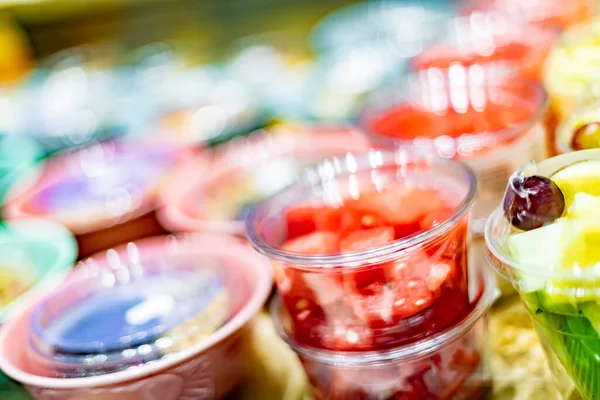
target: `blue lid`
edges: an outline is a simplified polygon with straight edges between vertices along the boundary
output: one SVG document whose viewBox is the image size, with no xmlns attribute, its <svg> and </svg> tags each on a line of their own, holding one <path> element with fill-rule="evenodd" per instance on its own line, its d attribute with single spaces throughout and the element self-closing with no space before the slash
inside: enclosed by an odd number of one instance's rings
<svg viewBox="0 0 600 400">
<path fill-rule="evenodd" d="M 191 318 L 210 308 L 212 303 L 219 300 L 223 287 L 219 277 L 200 271 L 177 271 L 155 274 L 130 283 L 79 294 L 70 299 L 61 298 L 60 301 L 73 302 L 48 321 L 43 321 L 49 310 L 58 299 L 53 299 L 38 309 L 33 318 L 33 327 L 40 330 L 45 345 L 52 347 L 56 353 L 97 353 L 127 348 L 155 340 L 160 336 L 184 323 Z"/>
<path fill-rule="evenodd" d="M 228 319 L 230 310 L 229 299 L 218 265 L 209 260 L 199 265 L 197 260 L 157 257 L 141 261 L 136 259 L 137 248 L 131 243 L 128 248 L 130 261 L 126 261 L 114 250 L 109 251 L 105 261 L 108 265 L 97 265 L 95 259 L 90 259 L 47 299 L 37 306 L 31 317 L 31 330 L 30 343 L 35 352 L 61 372 L 65 377 L 113 372 L 139 363 L 158 359 L 168 353 L 181 350 L 189 338 L 210 335 Z"/>
</svg>

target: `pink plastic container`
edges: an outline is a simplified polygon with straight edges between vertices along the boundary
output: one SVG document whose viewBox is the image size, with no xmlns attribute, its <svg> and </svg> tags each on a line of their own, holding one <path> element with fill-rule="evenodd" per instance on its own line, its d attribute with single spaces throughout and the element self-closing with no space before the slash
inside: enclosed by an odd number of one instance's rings
<svg viewBox="0 0 600 400">
<path fill-rule="evenodd" d="M 205 399 L 221 398 L 233 389 L 245 372 L 245 349 L 249 327 L 248 323 L 264 303 L 271 289 L 272 279 L 270 267 L 266 261 L 245 245 L 229 237 L 209 236 L 188 236 L 180 238 L 163 236 L 132 243 L 85 260 L 61 285 L 54 289 L 28 310 L 5 325 L 0 334 L 0 367 L 12 378 L 24 384 L 27 390 L 37 399 L 142 399 L 146 400 Z M 104 285 L 106 290 L 115 290 L 140 280 L 139 273 L 156 273 L 157 268 L 165 273 L 182 265 L 202 271 L 207 267 L 218 274 L 227 294 L 227 320 L 210 334 L 199 337 L 192 333 L 203 326 L 195 316 L 173 330 L 160 333 L 160 338 L 142 342 L 122 341 L 118 351 L 95 352 L 87 347 L 86 353 L 69 353 L 70 358 L 60 358 L 50 345 L 53 337 L 50 330 L 40 331 L 35 324 L 41 314 L 46 322 L 54 317 L 47 311 L 70 306 L 79 299 L 78 295 L 96 285 Z M 98 346 L 98 342 L 89 341 L 86 345 Z M 110 294 L 106 298 L 109 303 L 113 299 Z M 81 341 L 75 345 L 82 347 Z M 173 312 L 182 312 L 176 308 Z"/>
<path fill-rule="evenodd" d="M 175 232 L 206 231 L 243 235 L 244 229 L 243 220 L 249 208 L 256 202 L 291 183 L 304 168 L 312 165 L 325 158 L 350 152 L 363 152 L 369 148 L 368 141 L 349 129 L 343 128 L 291 128 L 285 127 L 268 133 L 258 132 L 247 138 L 238 138 L 218 149 L 211 160 L 203 156 L 197 157 L 184 164 L 178 169 L 169 185 L 164 187 L 162 194 L 163 202 L 168 205 L 159 213 L 159 220 L 167 230 Z M 206 173 L 197 172 L 206 169 Z"/>
<path fill-rule="evenodd" d="M 11 219 L 27 217 L 51 219 L 64 225 L 76 234 L 81 258 L 102 250 L 128 241 L 166 233 L 156 220 L 155 211 L 159 206 L 158 189 L 172 169 L 188 155 L 189 151 L 158 143 L 146 144 L 119 142 L 115 141 L 97 144 L 53 157 L 46 165 L 39 182 L 6 206 L 5 217 Z"/>
</svg>

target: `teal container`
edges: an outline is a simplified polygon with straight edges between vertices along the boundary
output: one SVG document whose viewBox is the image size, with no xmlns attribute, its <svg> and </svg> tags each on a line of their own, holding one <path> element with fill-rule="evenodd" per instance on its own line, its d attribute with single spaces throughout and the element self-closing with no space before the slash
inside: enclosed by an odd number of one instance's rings
<svg viewBox="0 0 600 400">
<path fill-rule="evenodd" d="M 37 219 L 21 219 L 23 220 L 5 221 L 0 225 L 0 324 L 13 315 L 20 313 L 35 300 L 39 293 L 55 282 L 62 280 L 71 269 L 77 257 L 77 245 L 74 237 L 71 232 L 61 225 L 49 220 Z"/>
<path fill-rule="evenodd" d="M 35 182 L 41 171 L 40 164 L 43 153 L 41 146 L 34 140 L 25 137 L 15 136 L 0 136 L 0 204 L 5 204 L 7 194 L 11 188 L 14 192 L 10 195 L 16 195 L 22 189 Z"/>
<path fill-rule="evenodd" d="M 0 325 L 13 315 L 17 315 L 35 301 L 42 291 L 62 280 L 71 269 L 77 257 L 77 245 L 72 233 L 62 226 L 49 220 L 23 219 L 24 220 L 5 221 L 0 224 Z M 31 398 L 23 388 L 0 372 L 0 399 L 7 400 L 23 400 Z M 14 293 L 20 293 L 13 299 L 8 301 Z"/>
</svg>

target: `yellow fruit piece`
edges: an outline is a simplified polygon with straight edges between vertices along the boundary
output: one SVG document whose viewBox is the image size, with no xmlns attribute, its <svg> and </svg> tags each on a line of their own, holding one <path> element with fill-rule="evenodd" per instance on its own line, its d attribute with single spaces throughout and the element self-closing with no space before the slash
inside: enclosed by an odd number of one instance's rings
<svg viewBox="0 0 600 400">
<path fill-rule="evenodd" d="M 586 193 L 593 196 L 600 196 L 600 161 L 591 160 L 577 163 L 565 168 L 554 174 L 551 178 L 561 190 L 565 199 L 565 207 L 568 210 L 577 193 Z"/>
<path fill-rule="evenodd" d="M 582 192 L 575 194 L 573 200 L 568 209 L 565 217 L 571 220 L 576 221 L 582 225 L 584 230 L 589 233 L 592 232 L 600 232 L 600 196 L 595 196 Z"/>
</svg>

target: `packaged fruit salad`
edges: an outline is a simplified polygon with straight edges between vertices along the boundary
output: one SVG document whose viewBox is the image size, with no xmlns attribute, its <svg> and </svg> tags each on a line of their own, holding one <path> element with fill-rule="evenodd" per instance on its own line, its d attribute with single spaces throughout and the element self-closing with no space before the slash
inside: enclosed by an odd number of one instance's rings
<svg viewBox="0 0 600 400">
<path fill-rule="evenodd" d="M 568 116 L 577 103 L 589 84 L 598 80 L 600 76 L 600 68 L 598 68 L 600 58 L 598 50 L 600 46 L 600 20 L 596 19 L 585 24 L 575 26 L 564 33 L 549 55 L 545 70 L 544 82 L 552 104 L 552 109 L 559 121 Z"/>
<path fill-rule="evenodd" d="M 479 296 L 474 303 L 473 309 L 457 323 L 444 331 L 421 340 L 389 349 L 366 349 L 360 352 L 331 351 L 312 347 L 297 341 L 293 334 L 293 323 L 278 297 L 272 306 L 272 315 L 279 334 L 298 354 L 311 384 L 316 400 L 383 399 L 439 399 L 468 400 L 483 399 L 489 390 L 490 383 L 486 368 L 487 321 L 484 315 L 496 296 L 493 275 L 489 270 L 479 269 L 476 277 Z"/>
<path fill-rule="evenodd" d="M 466 315 L 473 306 L 473 296 L 467 263 L 467 245 L 470 211 L 476 190 L 476 180 L 469 168 L 457 162 L 433 157 L 422 157 L 406 152 L 385 152 L 373 150 L 359 157 L 351 153 L 324 161 L 306 173 L 291 185 L 256 205 L 246 219 L 246 233 L 255 248 L 271 259 L 275 272 L 276 285 L 292 321 L 294 340 L 305 345 L 332 350 L 351 351 L 385 349 L 426 337 L 451 325 Z"/>
<path fill-rule="evenodd" d="M 506 182 L 513 170 L 528 159 L 541 160 L 546 156 L 544 119 L 546 107 L 546 94 L 538 83 L 514 75 L 500 67 L 493 67 L 452 65 L 449 69 L 432 68 L 415 73 L 399 85 L 387 88 L 374 95 L 358 118 L 362 130 L 374 144 L 383 147 L 407 148 L 419 153 L 436 154 L 445 158 L 453 158 L 466 162 L 476 173 L 480 187 L 480 191 L 474 213 L 474 230 L 482 233 L 485 220 L 503 195 Z"/>
<path fill-rule="evenodd" d="M 555 146 L 558 153 L 560 154 L 572 151 L 600 148 L 600 103 L 598 95 L 598 88 L 597 84 L 591 84 L 586 90 L 579 103 L 572 111 L 568 118 L 564 119 L 558 126 L 556 133 L 556 137 Z"/>
<path fill-rule="evenodd" d="M 510 179 L 502 205 L 491 216 L 486 226 L 487 255 L 491 265 L 512 282 L 532 318 L 550 362 L 551 369 L 561 383 L 565 381 L 564 372 L 570 376 L 584 399 L 597 399 L 600 395 L 600 377 L 597 369 L 600 344 L 600 314 L 598 281 L 600 249 L 600 149 L 566 153 L 537 164 L 531 163 L 517 170 Z"/>
</svg>

